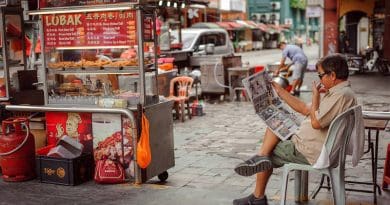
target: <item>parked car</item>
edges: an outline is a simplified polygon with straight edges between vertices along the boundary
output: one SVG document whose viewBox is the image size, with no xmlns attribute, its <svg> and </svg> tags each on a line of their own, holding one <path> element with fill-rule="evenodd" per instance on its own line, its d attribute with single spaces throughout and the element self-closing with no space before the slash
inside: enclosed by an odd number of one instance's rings
<svg viewBox="0 0 390 205">
<path fill-rule="evenodd" d="M 201 62 L 208 57 L 228 56 L 234 54 L 234 50 L 233 45 L 230 39 L 226 30 L 222 29 L 212 28 L 214 29 L 192 28 L 187 28 L 181 30 L 182 46 L 181 51 L 186 53 L 191 52 L 190 60 L 190 67 L 195 68 L 200 67 Z M 179 44 L 179 31 L 175 30 L 161 37 L 161 41 L 167 40 L 168 34 L 170 38 L 170 44 Z"/>
</svg>

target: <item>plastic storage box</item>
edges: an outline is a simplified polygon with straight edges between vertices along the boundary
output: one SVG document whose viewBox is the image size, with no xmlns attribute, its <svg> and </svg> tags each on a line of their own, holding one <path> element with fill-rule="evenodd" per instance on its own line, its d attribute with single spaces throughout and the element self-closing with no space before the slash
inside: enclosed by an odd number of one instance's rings
<svg viewBox="0 0 390 205">
<path fill-rule="evenodd" d="M 73 159 L 58 158 L 45 156 L 36 156 L 36 170 L 38 178 L 40 182 L 64 185 L 77 185 L 92 179 L 94 170 L 94 163 L 92 154 L 87 153 L 83 153 L 81 156 Z"/>
</svg>

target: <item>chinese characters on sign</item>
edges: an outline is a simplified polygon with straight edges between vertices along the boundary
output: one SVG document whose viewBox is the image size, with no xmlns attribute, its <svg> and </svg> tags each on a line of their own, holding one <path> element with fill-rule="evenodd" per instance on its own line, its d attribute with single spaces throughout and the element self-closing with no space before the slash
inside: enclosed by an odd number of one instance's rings
<svg viewBox="0 0 390 205">
<path fill-rule="evenodd" d="M 134 45 L 137 43 L 136 34 L 136 24 L 135 11 L 133 10 L 120 12 L 118 11 L 83 13 L 77 13 L 53 15 L 43 15 L 43 26 L 45 37 L 45 45 L 48 49 L 56 47 L 89 46 L 93 47 L 96 46 L 113 46 Z"/>
<path fill-rule="evenodd" d="M 151 17 L 145 17 L 143 21 L 144 21 L 144 41 L 152 41 L 153 39 L 153 18 Z"/>
<path fill-rule="evenodd" d="M 139 2 L 139 0 L 92 0 L 45 0 L 39 0 L 39 7 L 40 9 L 45 8 L 67 7 L 72 6 L 86 6 L 110 4 L 123 3 L 138 4 Z"/>
<path fill-rule="evenodd" d="M 272 79 L 268 73 L 264 72 L 260 72 L 248 77 L 248 78 L 243 79 L 243 84 L 254 106 L 256 114 L 258 115 L 273 132 L 275 134 L 283 141 L 289 138 L 298 128 L 302 120 L 286 106 L 282 100 L 278 97 L 274 91 L 271 83 Z"/>
</svg>

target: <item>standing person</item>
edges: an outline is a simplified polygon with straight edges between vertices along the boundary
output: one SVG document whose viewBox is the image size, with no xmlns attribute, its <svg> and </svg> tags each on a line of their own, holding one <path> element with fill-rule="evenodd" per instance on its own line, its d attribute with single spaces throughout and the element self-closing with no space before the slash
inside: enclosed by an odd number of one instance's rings
<svg viewBox="0 0 390 205">
<path fill-rule="evenodd" d="M 314 81 L 312 85 L 312 91 L 313 93 L 311 105 L 307 105 L 302 101 L 291 95 L 277 84 L 273 82 L 273 86 L 277 94 L 293 109 L 306 117 L 301 124 L 297 132 L 288 140 L 282 141 L 267 127 L 261 147 L 257 155 L 242 163 L 236 166 L 235 172 L 243 176 L 250 176 L 256 173 L 256 186 L 254 191 L 251 195 L 233 201 L 233 205 L 267 205 L 267 199 L 265 195 L 266 186 L 274 168 L 278 168 L 289 162 L 314 165 L 320 154 L 322 147 L 325 142 L 329 127 L 331 123 L 337 116 L 358 103 L 347 79 L 349 74 L 348 67 L 345 57 L 339 54 L 334 54 L 325 57 L 316 64 L 316 67 L 320 81 L 320 85 Z M 321 97 L 320 92 L 321 88 L 326 91 L 325 95 Z"/>
<path fill-rule="evenodd" d="M 280 71 L 287 70 L 293 65 L 294 65 L 294 67 L 292 71 L 292 87 L 291 94 L 295 96 L 299 96 L 300 94 L 300 88 L 302 84 L 304 76 L 304 73 L 307 66 L 308 60 L 306 56 L 301 48 L 295 45 L 288 45 L 284 42 L 279 43 L 279 47 L 282 51 L 282 57 L 279 68 L 275 71 L 275 75 L 278 75 Z M 286 65 L 285 64 L 286 58 L 289 58 L 292 62 L 292 64 Z"/>
<path fill-rule="evenodd" d="M 302 49 L 303 49 L 303 41 L 304 43 L 302 36 L 300 35 L 299 34 L 295 40 L 295 44 Z"/>
<path fill-rule="evenodd" d="M 339 43 L 340 53 L 349 53 L 349 43 L 350 45 L 348 37 L 345 31 L 341 31 L 340 34 L 339 39 Z"/>
</svg>

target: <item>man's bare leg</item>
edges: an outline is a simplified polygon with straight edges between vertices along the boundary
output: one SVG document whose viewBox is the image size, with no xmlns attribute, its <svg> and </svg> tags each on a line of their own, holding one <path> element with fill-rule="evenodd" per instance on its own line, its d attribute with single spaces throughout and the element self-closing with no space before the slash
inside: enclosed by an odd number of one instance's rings
<svg viewBox="0 0 390 205">
<path fill-rule="evenodd" d="M 302 83 L 300 79 L 295 79 L 297 80 L 293 80 L 291 86 L 292 84 L 292 88 L 291 93 L 293 93 L 295 91 L 299 91 L 300 89 L 300 87 Z"/>
<path fill-rule="evenodd" d="M 271 175 L 272 175 L 273 169 L 268 170 L 263 172 L 260 172 L 256 174 L 256 184 L 255 189 L 253 195 L 257 198 L 262 198 L 265 194 L 265 192 L 266 186 Z"/>
<path fill-rule="evenodd" d="M 266 131 L 264 135 L 262 146 L 261 146 L 258 154 L 261 156 L 270 156 L 272 153 L 275 147 L 280 141 L 280 139 L 267 127 Z"/>
<path fill-rule="evenodd" d="M 259 155 L 262 156 L 270 156 L 272 153 L 276 145 L 279 143 L 280 139 L 268 128 L 267 128 L 264 136 L 263 143 L 259 151 Z M 257 173 L 256 176 L 256 185 L 254 193 L 253 193 L 255 197 L 260 198 L 264 195 L 266 186 L 269 179 L 272 174 L 272 169 L 266 171 Z"/>
</svg>

